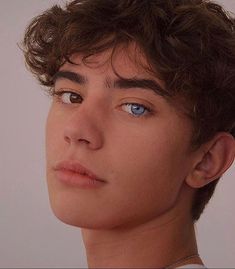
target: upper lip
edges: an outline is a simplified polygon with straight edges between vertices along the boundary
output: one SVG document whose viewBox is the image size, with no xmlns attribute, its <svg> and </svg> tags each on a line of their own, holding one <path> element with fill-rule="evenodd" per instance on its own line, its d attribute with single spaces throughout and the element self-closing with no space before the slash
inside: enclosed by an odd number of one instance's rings
<svg viewBox="0 0 235 269">
<path fill-rule="evenodd" d="M 104 180 L 100 178 L 95 174 L 91 171 L 89 170 L 78 162 L 76 161 L 70 160 L 66 160 L 64 161 L 59 162 L 54 166 L 54 170 L 65 170 L 80 174 L 85 175 L 91 178 L 99 181 L 103 181 L 104 183 Z"/>
</svg>

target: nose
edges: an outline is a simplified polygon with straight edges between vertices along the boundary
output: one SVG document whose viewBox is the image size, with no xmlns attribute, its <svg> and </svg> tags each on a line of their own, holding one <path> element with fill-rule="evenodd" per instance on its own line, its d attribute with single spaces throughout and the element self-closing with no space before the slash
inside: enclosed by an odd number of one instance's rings
<svg viewBox="0 0 235 269">
<path fill-rule="evenodd" d="M 102 147 L 103 143 L 103 139 L 102 124 L 101 125 L 102 120 L 101 116 L 96 113 L 85 108 L 81 106 L 75 111 L 71 112 L 67 119 L 64 130 L 64 140 L 70 145 L 81 145 L 85 146 L 90 149 L 96 150 Z"/>
</svg>

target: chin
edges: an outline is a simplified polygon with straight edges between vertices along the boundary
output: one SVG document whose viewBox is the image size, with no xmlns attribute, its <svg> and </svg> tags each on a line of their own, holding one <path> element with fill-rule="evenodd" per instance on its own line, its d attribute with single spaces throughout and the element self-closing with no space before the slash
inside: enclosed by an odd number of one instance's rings
<svg viewBox="0 0 235 269">
<path fill-rule="evenodd" d="M 51 206 L 52 211 L 56 218 L 62 222 L 68 225 L 81 228 L 101 230 L 104 229 L 112 229 L 118 226 L 122 225 L 120 218 L 116 217 L 111 214 L 105 213 L 103 209 L 101 212 L 95 208 L 91 208 L 78 206 L 74 207 L 69 205 L 64 202 L 60 201 L 50 200 Z"/>
</svg>

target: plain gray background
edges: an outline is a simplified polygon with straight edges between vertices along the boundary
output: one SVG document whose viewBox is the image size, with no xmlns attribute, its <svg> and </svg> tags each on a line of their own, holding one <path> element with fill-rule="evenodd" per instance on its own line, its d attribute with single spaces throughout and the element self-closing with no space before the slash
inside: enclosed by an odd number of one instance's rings
<svg viewBox="0 0 235 269">
<path fill-rule="evenodd" d="M 1 84 L 0 113 L 0 193 L 0 268 L 18 267 L 27 268 L 53 268 L 59 267 L 70 268 L 87 267 L 84 249 L 81 238 L 80 230 L 62 223 L 53 216 L 49 206 L 45 176 L 44 128 L 50 101 L 30 74 L 25 70 L 23 56 L 17 45 L 22 38 L 25 27 L 33 17 L 50 6 L 54 3 L 63 3 L 63 1 L 53 0 L 0 0 L 0 80 Z M 197 225 L 197 234 L 200 253 L 207 267 L 235 267 L 235 178 L 235 165 L 233 165 L 220 182 L 213 198 Z M 235 0 L 219 0 L 227 10 L 235 11 Z"/>
</svg>

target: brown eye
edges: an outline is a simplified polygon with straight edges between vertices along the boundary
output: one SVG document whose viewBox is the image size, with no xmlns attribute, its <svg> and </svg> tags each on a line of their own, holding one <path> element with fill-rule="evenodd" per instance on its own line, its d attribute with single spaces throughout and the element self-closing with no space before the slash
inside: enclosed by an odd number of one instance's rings
<svg viewBox="0 0 235 269">
<path fill-rule="evenodd" d="M 66 91 L 62 91 L 60 92 L 56 92 L 55 95 L 59 96 L 60 99 L 62 103 L 67 104 L 81 103 L 82 101 L 82 97 L 77 93 Z"/>
</svg>

